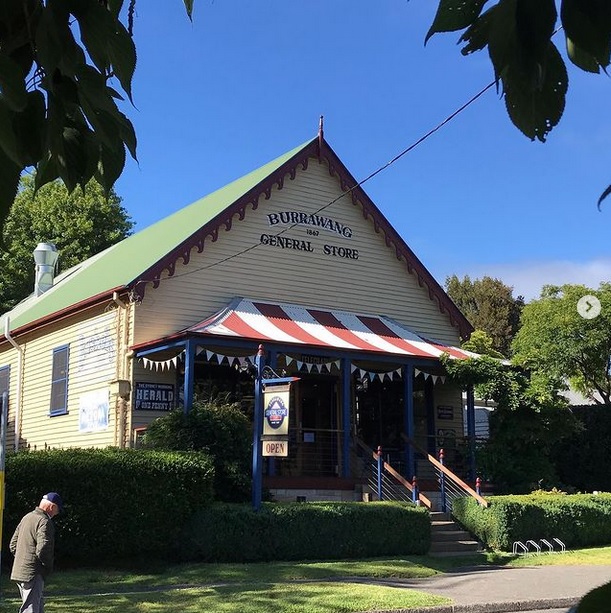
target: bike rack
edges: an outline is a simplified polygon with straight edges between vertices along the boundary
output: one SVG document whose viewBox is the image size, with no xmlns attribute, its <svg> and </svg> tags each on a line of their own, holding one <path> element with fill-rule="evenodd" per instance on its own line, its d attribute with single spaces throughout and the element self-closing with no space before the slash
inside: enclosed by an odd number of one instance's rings
<svg viewBox="0 0 611 613">
<path fill-rule="evenodd" d="M 543 553 L 566 553 L 566 545 L 559 539 L 554 536 L 551 540 L 543 538 L 538 541 L 531 539 L 524 542 L 518 541 L 513 542 L 512 551 L 513 554 L 517 555 L 542 554 L 542 546 L 548 548 Z M 559 546 L 560 549 L 556 551 L 555 546 Z M 530 550 L 532 546 L 535 550 Z"/>
</svg>

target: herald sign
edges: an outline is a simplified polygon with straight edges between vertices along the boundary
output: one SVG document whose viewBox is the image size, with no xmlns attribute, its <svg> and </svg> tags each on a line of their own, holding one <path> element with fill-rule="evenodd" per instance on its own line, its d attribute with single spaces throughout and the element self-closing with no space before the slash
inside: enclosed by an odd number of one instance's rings
<svg viewBox="0 0 611 613">
<path fill-rule="evenodd" d="M 265 457 L 288 457 L 288 440 L 263 440 L 263 451 L 262 455 Z"/>
</svg>

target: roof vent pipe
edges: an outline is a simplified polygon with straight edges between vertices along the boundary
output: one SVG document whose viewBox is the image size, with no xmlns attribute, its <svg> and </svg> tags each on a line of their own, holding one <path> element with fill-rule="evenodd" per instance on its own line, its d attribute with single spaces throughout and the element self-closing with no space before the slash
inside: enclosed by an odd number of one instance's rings
<svg viewBox="0 0 611 613">
<path fill-rule="evenodd" d="M 55 267 L 58 257 L 57 249 L 54 244 L 40 242 L 33 253 L 36 266 L 35 286 L 34 290 L 37 297 L 41 295 L 53 286 Z"/>
</svg>

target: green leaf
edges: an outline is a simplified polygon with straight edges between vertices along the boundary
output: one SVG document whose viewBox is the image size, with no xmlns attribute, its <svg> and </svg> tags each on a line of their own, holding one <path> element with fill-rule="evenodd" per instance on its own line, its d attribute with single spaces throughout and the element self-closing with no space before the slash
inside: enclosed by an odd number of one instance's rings
<svg viewBox="0 0 611 613">
<path fill-rule="evenodd" d="M 532 140 L 537 139 L 544 143 L 547 134 L 560 122 L 565 106 L 565 98 L 568 87 L 568 77 L 564 63 L 560 54 L 554 45 L 550 41 L 543 70 L 540 86 L 536 86 L 517 70 L 507 69 L 502 77 L 505 100 L 508 113 L 514 125 Z"/>
<path fill-rule="evenodd" d="M 471 25 L 479 16 L 483 7 L 487 0 L 440 0 L 434 20 L 425 38 L 425 45 L 434 33 L 447 32 L 461 30 Z"/>
<path fill-rule="evenodd" d="M 116 19 L 114 35 L 108 41 L 108 53 L 114 72 L 122 87 L 132 102 L 132 95 L 131 84 L 136 65 L 136 49 L 133 40 L 122 24 Z"/>
<path fill-rule="evenodd" d="M 6 155 L 4 151 L 0 149 L 0 235 L 6 218 L 10 210 L 16 196 L 18 188 L 20 176 L 23 168 L 17 164 Z"/>
<path fill-rule="evenodd" d="M 19 147 L 21 164 L 24 166 L 34 166 L 43 154 L 44 143 L 46 139 L 46 108 L 44 96 L 41 91 L 35 90 L 28 93 L 27 98 L 27 104 L 24 110 L 16 115 L 13 124 Z"/>
<path fill-rule="evenodd" d="M 131 84 L 136 64 L 136 53 L 135 46 L 131 37 L 119 19 L 113 16 L 113 13 L 95 2 L 84 10 L 77 10 L 76 15 L 80 27 L 83 42 L 95 65 L 102 74 L 106 75 L 111 68 L 131 101 Z"/>
<path fill-rule="evenodd" d="M 587 72 L 596 73 L 600 73 L 600 66 L 594 57 L 580 48 L 567 36 L 566 38 L 567 48 L 567 54 L 572 63 Z"/>
<path fill-rule="evenodd" d="M 9 157 L 15 164 L 20 165 L 19 146 L 13 123 L 16 115 L 15 111 L 9 107 L 4 100 L 0 97 L 0 150 L 3 150 L 5 155 Z"/>
<path fill-rule="evenodd" d="M 57 167 L 56 159 L 47 151 L 40 160 L 37 165 L 35 177 L 35 193 L 43 186 L 52 182 L 59 177 L 59 171 Z"/>
<path fill-rule="evenodd" d="M 194 0 L 184 0 L 184 3 L 189 19 L 192 20 L 192 17 Z"/>
<path fill-rule="evenodd" d="M 95 65 L 101 73 L 105 74 L 108 70 L 110 66 L 110 59 L 108 53 L 108 38 L 112 36 L 114 31 L 114 20 L 110 12 L 104 8 L 101 4 L 93 0 L 83 0 L 81 5 L 74 8 L 74 14 L 78 22 L 80 29 L 82 42 L 87 52 Z"/>
<path fill-rule="evenodd" d="M 36 55 L 38 63 L 46 74 L 53 74 L 57 68 L 68 44 L 66 37 L 70 38 L 74 41 L 72 34 L 67 24 L 69 15 L 65 13 L 62 14 L 56 10 L 56 3 L 49 3 L 43 8 L 35 34 Z"/>
<path fill-rule="evenodd" d="M 3 99 L 8 106 L 16 111 L 22 110 L 26 104 L 26 98 L 27 92 L 25 84 L 25 76 L 20 66 L 10 57 L 4 53 L 0 53 L 0 99 Z"/>
<path fill-rule="evenodd" d="M 100 152 L 100 159 L 97 171 L 95 175 L 96 180 L 101 184 L 107 194 L 109 193 L 117 179 L 122 173 L 125 163 L 125 150 L 123 146 L 110 149 L 102 145 Z"/>
<path fill-rule="evenodd" d="M 606 0 L 563 0 L 561 8 L 561 21 L 566 34 L 579 49 L 593 57 L 603 68 L 609 65 L 611 57 L 611 4 Z"/>
<path fill-rule="evenodd" d="M 494 67 L 496 78 L 500 78 L 508 69 L 510 65 L 516 65 L 519 56 L 518 47 L 516 15 L 517 0 L 500 0 L 496 6 L 496 10 L 490 23 L 488 48 L 490 57 Z"/>
<path fill-rule="evenodd" d="M 599 198 L 598 201 L 597 205 L 599 210 L 601 209 L 601 205 L 604 199 L 605 200 L 611 193 L 611 185 L 609 185 L 603 192 Z"/>
<path fill-rule="evenodd" d="M 467 43 L 461 50 L 462 55 L 467 55 L 476 51 L 480 51 L 488 45 L 491 25 L 497 8 L 496 4 L 480 16 L 462 35 L 459 40 L 459 43 L 463 42 Z"/>
</svg>

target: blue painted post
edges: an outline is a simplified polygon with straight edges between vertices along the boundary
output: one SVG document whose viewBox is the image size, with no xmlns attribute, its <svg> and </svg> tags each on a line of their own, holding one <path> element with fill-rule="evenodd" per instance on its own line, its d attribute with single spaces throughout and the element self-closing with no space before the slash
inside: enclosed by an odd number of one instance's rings
<svg viewBox="0 0 611 613">
<path fill-rule="evenodd" d="M 189 413 L 192 408 L 194 397 L 195 360 L 195 344 L 192 339 L 188 339 L 186 343 L 185 354 L 185 362 L 184 387 L 183 391 L 184 403 L 183 409 L 184 413 Z"/>
<path fill-rule="evenodd" d="M 350 453 L 351 439 L 350 435 L 351 425 L 351 386 L 352 382 L 350 368 L 350 359 L 343 358 L 341 363 L 342 371 L 342 418 L 343 438 L 342 445 L 343 449 L 342 478 L 349 478 L 351 474 L 350 457 Z"/>
<path fill-rule="evenodd" d="M 377 482 L 378 496 L 378 500 L 383 500 L 382 481 L 383 461 L 382 454 L 382 450 L 381 446 L 378 446 L 377 451 Z"/>
<path fill-rule="evenodd" d="M 413 394 L 413 383 L 414 369 L 412 364 L 405 364 L 403 370 L 404 410 L 404 426 L 407 437 L 414 441 L 415 433 Z M 414 448 L 406 442 L 404 448 L 407 473 L 404 475 L 408 478 L 416 473 L 415 464 Z"/>
<path fill-rule="evenodd" d="M 265 359 L 265 353 L 263 345 L 259 345 L 258 351 L 256 357 L 256 362 L 257 372 L 255 382 L 255 404 L 254 409 L 253 442 L 252 477 L 252 503 L 254 511 L 259 511 L 261 506 L 262 494 L 262 444 L 261 440 L 263 428 L 263 371 Z"/>
<path fill-rule="evenodd" d="M 420 503 L 419 498 L 419 493 L 417 477 L 415 475 L 412 480 L 412 502 L 417 505 L 421 504 Z"/>
<path fill-rule="evenodd" d="M 440 487 L 441 501 L 442 511 L 445 512 L 447 511 L 447 506 L 445 486 L 445 475 L 443 471 L 440 471 Z M 439 453 L 439 461 L 442 466 L 444 465 L 444 450 L 440 448 Z"/>
</svg>

